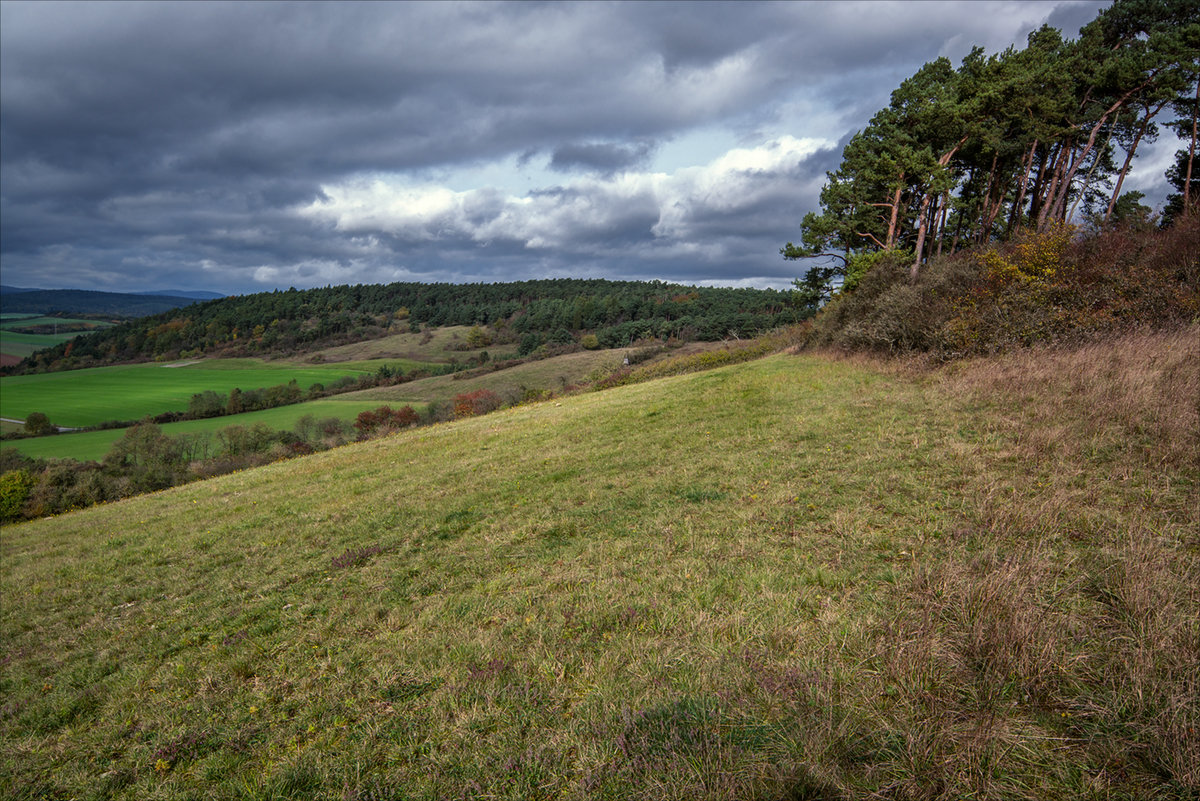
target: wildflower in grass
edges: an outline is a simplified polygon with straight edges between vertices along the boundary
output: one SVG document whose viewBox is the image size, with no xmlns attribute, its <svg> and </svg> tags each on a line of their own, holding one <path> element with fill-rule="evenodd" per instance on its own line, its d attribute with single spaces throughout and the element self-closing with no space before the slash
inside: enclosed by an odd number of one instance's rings
<svg viewBox="0 0 1200 801">
<path fill-rule="evenodd" d="M 161 758 L 156 761 L 155 766 L 155 770 L 160 773 L 164 773 L 170 770 L 171 766 L 169 762 Z"/>
</svg>

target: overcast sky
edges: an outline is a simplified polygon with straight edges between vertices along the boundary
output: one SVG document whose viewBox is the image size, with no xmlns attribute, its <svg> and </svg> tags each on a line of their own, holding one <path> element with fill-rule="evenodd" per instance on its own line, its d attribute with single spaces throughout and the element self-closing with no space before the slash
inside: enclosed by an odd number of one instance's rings
<svg viewBox="0 0 1200 801">
<path fill-rule="evenodd" d="M 944 54 L 957 64 L 975 43 L 994 54 L 1047 21 L 1073 38 L 1105 3 L 1018 2 L 528 3 L 0 3 L 0 265 L 5 285 L 111 290 L 204 289 L 226 293 L 387 281 L 502 281 L 549 277 L 657 279 L 693 284 L 787 286 L 800 268 L 777 254 L 816 202 L 826 171 L 837 167 L 842 146 L 921 64 Z M 1173 144 L 1143 155 L 1128 185 L 1158 200 Z"/>
</svg>

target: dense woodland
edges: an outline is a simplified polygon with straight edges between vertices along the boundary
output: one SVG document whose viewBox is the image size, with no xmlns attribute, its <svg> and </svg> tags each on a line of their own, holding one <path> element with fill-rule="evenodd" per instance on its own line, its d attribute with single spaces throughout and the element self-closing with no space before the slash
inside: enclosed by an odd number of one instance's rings
<svg viewBox="0 0 1200 801">
<path fill-rule="evenodd" d="M 32 355 L 11 372 L 90 367 L 110 363 L 198 355 L 267 355 L 383 336 L 402 324 L 408 330 L 451 325 L 489 325 L 526 353 L 545 343 L 569 343 L 591 333 L 602 347 L 614 347 L 649 338 L 710 341 L 748 337 L 800 320 L 812 312 L 796 306 L 789 291 L 693 287 L 654 282 L 618 282 L 595 279 L 554 279 L 522 282 L 486 284 L 440 284 L 400 283 L 279 291 L 218 299 L 135 320 Z"/>
<path fill-rule="evenodd" d="M 842 280 L 853 282 L 871 265 L 874 254 L 888 251 L 906 260 L 913 281 L 931 257 L 1010 240 L 1028 232 L 1045 233 L 1070 222 L 1087 221 L 1095 230 L 1118 224 L 1145 224 L 1151 214 L 1140 193 L 1121 191 L 1140 149 L 1169 127 L 1187 142 L 1167 174 L 1177 191 L 1169 198 L 1160 223 L 1166 228 L 1197 199 L 1200 170 L 1195 168 L 1198 105 L 1200 100 L 1200 5 L 1193 0 L 1118 0 L 1082 29 L 1078 40 L 1065 39 L 1060 31 L 1047 25 L 1029 35 L 1027 47 L 989 56 L 976 47 L 956 69 L 945 57 L 928 63 L 893 92 L 890 103 L 847 143 L 840 168 L 830 174 L 820 197 L 821 209 L 804 216 L 800 244 L 789 243 L 780 251 L 788 259 L 828 258 L 796 284 L 809 303 L 817 304 Z"/>
</svg>

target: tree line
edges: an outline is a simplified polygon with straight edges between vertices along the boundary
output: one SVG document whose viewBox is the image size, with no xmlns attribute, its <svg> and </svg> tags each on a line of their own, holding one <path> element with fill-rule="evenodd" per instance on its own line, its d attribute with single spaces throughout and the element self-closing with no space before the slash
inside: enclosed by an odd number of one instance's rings
<svg viewBox="0 0 1200 801">
<path fill-rule="evenodd" d="M 1168 198 L 1161 224 L 1168 225 L 1200 200 L 1200 170 L 1196 169 L 1197 114 L 1200 107 L 1200 5 L 1193 0 L 1117 0 L 1081 29 L 1078 40 L 1065 39 L 1059 30 L 1046 25 L 1030 34 L 1025 49 L 1010 48 L 991 57 L 977 46 L 956 69 L 946 57 L 927 63 L 892 93 L 890 104 L 847 142 L 839 169 L 829 173 L 820 197 L 820 209 L 802 218 L 800 244 L 788 242 L 780 252 L 787 259 L 829 258 L 796 283 L 808 305 L 816 307 L 839 279 L 855 280 L 868 266 L 871 253 L 906 252 L 912 281 L 931 257 L 1011 239 L 1024 231 L 1043 232 L 1084 216 L 1097 227 L 1145 220 L 1151 210 L 1141 204 L 1142 193 L 1121 191 L 1140 148 L 1156 139 L 1164 126 L 1186 141 L 1166 176 L 1177 191 Z"/>
<path fill-rule="evenodd" d="M 789 291 L 680 286 L 661 282 L 610 281 L 601 279 L 553 279 L 533 281 L 485 284 L 426 284 L 348 285 L 302 290 L 293 289 L 222 298 L 134 320 L 34 354 L 9 371 L 14 373 L 87 367 L 118 362 L 218 354 L 231 356 L 282 353 L 384 336 L 402 325 L 407 330 L 453 325 L 490 326 L 532 347 L 539 343 L 577 341 L 589 333 L 606 347 L 625 345 L 644 337 L 712 341 L 732 337 L 746 338 L 802 319 L 812 312 L 796 307 Z"/>
</svg>

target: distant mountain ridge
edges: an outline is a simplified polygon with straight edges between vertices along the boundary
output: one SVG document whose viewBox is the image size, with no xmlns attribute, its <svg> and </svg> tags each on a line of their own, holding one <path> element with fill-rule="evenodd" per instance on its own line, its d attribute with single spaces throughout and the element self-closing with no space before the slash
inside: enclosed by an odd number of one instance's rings
<svg viewBox="0 0 1200 801">
<path fill-rule="evenodd" d="M 37 313 L 96 314 L 123 317 L 140 317 L 160 313 L 201 301 L 224 297 L 216 293 L 185 292 L 180 290 L 166 290 L 160 293 L 120 293 L 73 289 L 51 290 L 0 285 L 0 311 L 7 313 Z"/>
<path fill-rule="evenodd" d="M 208 291 L 167 289 L 162 290 L 149 291 L 130 293 L 132 294 L 148 296 L 161 296 L 186 298 L 196 300 L 210 300 L 226 297 L 225 294 Z"/>
</svg>

